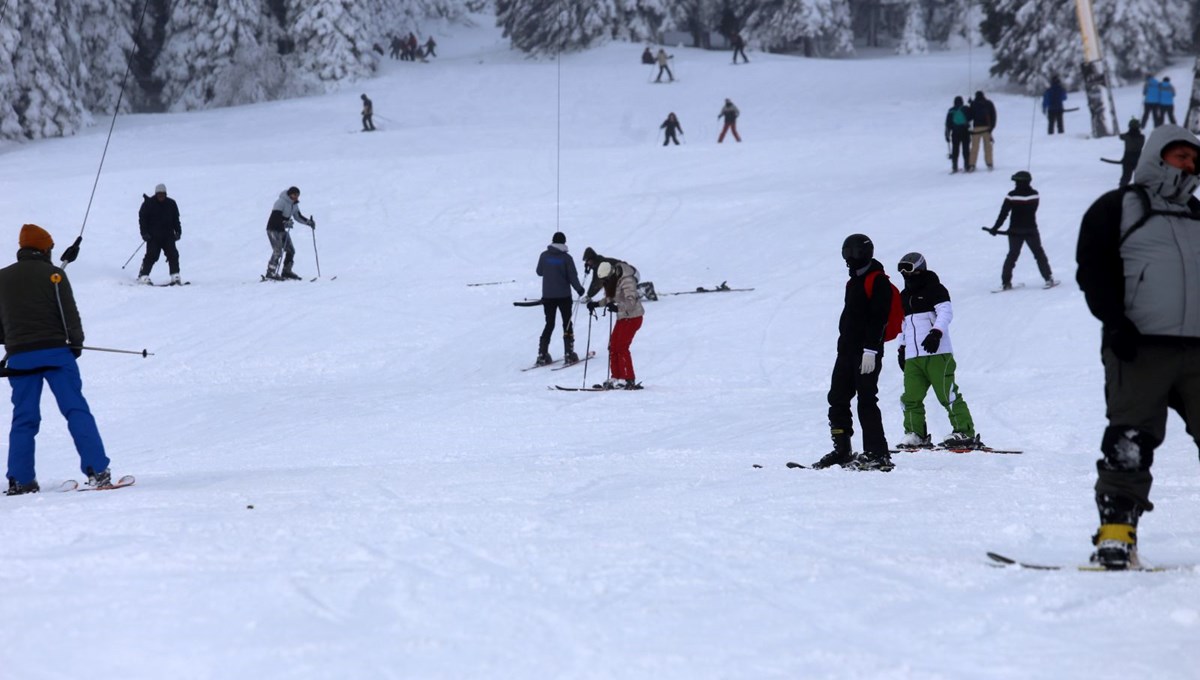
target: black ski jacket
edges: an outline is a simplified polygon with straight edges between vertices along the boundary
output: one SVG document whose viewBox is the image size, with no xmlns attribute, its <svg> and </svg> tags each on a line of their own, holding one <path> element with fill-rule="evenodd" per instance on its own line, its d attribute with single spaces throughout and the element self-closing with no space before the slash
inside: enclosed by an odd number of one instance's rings
<svg viewBox="0 0 1200 680">
<path fill-rule="evenodd" d="M 881 263 L 873 259 L 862 273 L 852 272 L 846 286 L 844 306 L 839 322 L 838 354 L 860 354 L 865 350 L 871 350 L 882 355 L 886 325 L 891 308 L 893 289 Z M 874 270 L 881 273 L 874 277 L 872 294 L 868 297 L 865 286 L 865 276 Z"/>
<path fill-rule="evenodd" d="M 176 202 L 168 197 L 161 201 L 154 196 L 144 196 L 144 201 L 139 211 L 139 223 L 141 235 L 144 241 L 156 240 L 160 242 L 178 240 L 181 236 L 181 227 L 179 211 Z"/>
<path fill-rule="evenodd" d="M 1000 213 L 992 229 L 999 230 L 1011 213 L 1011 221 L 1008 230 L 1010 234 L 1025 234 L 1037 232 L 1036 214 L 1039 204 L 1039 194 L 1029 183 L 1019 183 L 1005 198 Z"/>
</svg>

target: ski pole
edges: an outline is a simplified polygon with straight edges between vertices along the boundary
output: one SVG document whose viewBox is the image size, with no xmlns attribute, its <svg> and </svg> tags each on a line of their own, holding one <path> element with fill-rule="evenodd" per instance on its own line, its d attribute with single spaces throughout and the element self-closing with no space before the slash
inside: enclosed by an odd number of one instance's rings
<svg viewBox="0 0 1200 680">
<path fill-rule="evenodd" d="M 314 255 L 316 264 L 317 274 L 317 278 L 319 279 L 321 275 L 319 263 L 319 254 L 317 249 L 317 245 L 315 237 L 315 225 L 311 229 L 314 248 Z"/>
<path fill-rule="evenodd" d="M 136 351 L 86 346 L 80 348 L 84 350 L 115 353 L 140 355 L 144 358 L 155 355 L 154 353 L 150 353 L 145 349 L 138 351 Z"/>
<path fill-rule="evenodd" d="M 611 343 L 611 338 L 613 327 L 613 315 L 611 312 L 607 312 L 610 321 L 609 326 L 608 353 L 609 353 L 610 361 L 608 367 L 606 382 L 611 382 L 612 377 L 611 372 L 611 358 L 612 354 Z"/>
<path fill-rule="evenodd" d="M 145 241 L 142 241 L 130 257 L 122 267 L 121 269 L 124 270 L 145 244 Z"/>
<path fill-rule="evenodd" d="M 592 322 L 594 315 L 589 309 L 588 320 L 588 335 L 585 350 L 585 358 L 591 356 L 590 345 L 592 326 Z M 583 375 L 583 387 L 587 387 L 587 369 L 588 371 L 587 361 L 585 360 Z"/>
</svg>

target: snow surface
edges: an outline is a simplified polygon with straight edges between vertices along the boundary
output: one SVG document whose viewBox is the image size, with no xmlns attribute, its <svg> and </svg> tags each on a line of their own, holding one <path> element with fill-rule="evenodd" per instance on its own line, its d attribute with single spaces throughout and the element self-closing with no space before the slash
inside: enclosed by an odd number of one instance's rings
<svg viewBox="0 0 1200 680">
<path fill-rule="evenodd" d="M 831 61 L 753 54 L 750 65 L 729 66 L 729 53 L 674 49 L 677 84 L 652 85 L 638 45 L 616 44 L 551 62 L 526 60 L 487 28 L 439 36 L 441 58 L 424 65 L 389 62 L 382 77 L 327 96 L 206 112 L 119 117 L 92 206 L 80 259 L 69 268 L 91 345 L 155 352 L 151 358 L 91 352 L 82 360 L 86 391 L 118 474 L 136 473 L 138 485 L 118 492 L 0 498 L 0 678 L 200 678 L 1196 678 L 1200 660 L 1200 574 L 1038 573 L 988 567 L 986 549 L 1049 563 L 1082 563 L 1096 525 L 1091 486 L 1104 419 L 1097 328 L 1073 282 L 1073 250 L 1081 212 L 1118 179 L 1119 140 L 1087 140 L 1086 110 L 1066 115 L 1067 135 L 1046 137 L 1037 101 L 986 81 L 986 54 L 962 52 Z M 845 273 L 839 243 L 854 231 L 870 233 L 889 272 L 904 252 L 920 249 L 953 293 L 959 380 L 986 443 L 1026 450 L 1023 456 L 899 454 L 892 474 L 785 469 L 785 461 L 815 462 L 829 447 L 825 400 Z M 677 296 L 650 303 L 632 351 L 644 392 L 563 394 L 546 386 L 584 384 L 583 369 L 518 371 L 533 362 L 542 313 L 509 304 L 541 293 L 535 259 L 559 227 L 577 257 L 586 246 L 629 260 L 664 293 L 727 282 L 753 293 Z M 76 137 L 0 147 L 0 223 L 14 246 L 22 222 L 42 224 L 67 246 L 81 225 L 108 127 L 101 124 Z M 1196 564 L 1200 550 L 1197 450 L 1173 415 L 1140 539 L 1147 562 Z M 994 221 L 1011 174 L 1029 165 L 1042 196 L 1039 224 L 1060 287 L 1044 292 L 1028 251 L 1016 267 L 1023 291 L 994 296 L 1006 242 L 978 230 Z M 263 226 L 276 195 L 293 183 L 318 221 L 321 282 L 259 284 L 269 252 Z M 184 289 L 132 287 L 140 195 L 164 181 L 182 209 Z M 998 106 L 997 171 L 949 177 L 941 125 L 952 96 L 987 89 Z M 38 472 L 43 485 L 80 476 L 66 427 L 47 395 Z M 895 348 L 888 346 L 880 390 L 890 439 L 902 436 Z M 740 105 L 743 143 L 714 144 L 723 97 Z M 604 378 L 607 318 L 591 323 L 588 383 Z M 673 110 L 681 117 L 687 144 L 663 150 L 657 126 Z M 380 133 L 357 134 L 360 91 L 373 96 Z M 297 228 L 298 272 L 315 277 L 314 240 Z M 1137 86 L 1116 92 L 1122 120 L 1140 111 Z M 948 435 L 946 416 L 928 399 L 932 434 Z M 1191 81 L 1183 63 L 1167 71 L 1182 86 Z M 589 344 L 589 323 L 579 316 L 579 348 Z"/>
</svg>

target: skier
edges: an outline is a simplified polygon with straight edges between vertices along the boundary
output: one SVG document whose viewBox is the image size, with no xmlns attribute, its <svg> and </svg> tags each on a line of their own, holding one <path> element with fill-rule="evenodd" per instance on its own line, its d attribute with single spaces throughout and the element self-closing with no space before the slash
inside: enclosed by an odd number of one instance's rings
<svg viewBox="0 0 1200 680">
<path fill-rule="evenodd" d="M 0 373 L 7 376 L 12 389 L 13 416 L 9 442 L 7 475 L 9 496 L 39 492 L 35 469 L 35 440 L 41 419 L 40 408 L 43 381 L 51 387 L 60 411 L 65 417 L 89 485 L 102 488 L 111 484 L 110 464 L 94 419 L 82 394 L 80 370 L 76 361 L 83 350 L 84 333 L 70 284 L 64 271 L 51 263 L 52 236 L 37 225 L 27 224 L 20 229 L 17 262 L 0 271 L 0 341 L 5 344 L 6 356 L 0 363 Z"/>
<path fill-rule="evenodd" d="M 373 123 L 373 103 L 364 92 L 360 97 L 363 103 L 362 110 L 362 123 L 363 127 L 362 131 L 373 131 L 376 129 Z"/>
<path fill-rule="evenodd" d="M 437 57 L 436 50 L 437 44 L 431 34 L 424 45 L 424 57 Z"/>
<path fill-rule="evenodd" d="M 746 44 L 744 39 L 740 34 L 740 32 L 733 32 L 730 41 L 733 48 L 733 64 L 737 64 L 738 55 L 740 54 L 745 63 L 749 61 L 744 50 Z"/>
<path fill-rule="evenodd" d="M 655 82 L 661 82 L 661 77 L 665 71 L 668 76 L 670 81 L 673 82 L 674 78 L 668 63 L 673 57 L 666 54 L 665 49 L 660 48 L 657 53 L 656 59 L 659 69 Z"/>
<path fill-rule="evenodd" d="M 302 215 L 298 206 L 300 191 L 297 187 L 293 186 L 280 194 L 274 205 L 267 224 L 267 232 L 272 249 L 272 253 L 264 279 L 277 280 L 297 280 L 302 278 L 292 271 L 295 251 L 290 233 L 294 220 L 304 224 L 315 230 L 316 225 L 315 217 Z M 283 268 L 281 273 L 279 268 L 281 256 L 283 260 Z"/>
<path fill-rule="evenodd" d="M 1012 286 L 1011 281 L 1014 268 L 1023 246 L 1027 244 L 1035 259 L 1046 288 L 1054 287 L 1059 282 L 1053 278 L 1050 265 L 1041 243 L 1036 220 L 1036 214 L 1039 204 L 1039 193 L 1031 187 L 1032 175 L 1027 171 L 1019 171 L 1010 177 L 1015 183 L 1015 188 L 1007 194 L 998 217 L 994 225 L 988 232 L 995 236 L 1011 213 L 1011 221 L 1007 232 L 1009 248 L 1006 258 L 1003 264 L 1001 278 L 1002 290 L 1010 290 Z"/>
<path fill-rule="evenodd" d="M 969 103 L 969 117 L 973 123 L 970 133 L 970 152 L 969 163 L 965 169 L 969 172 L 973 172 L 976 168 L 979 151 L 982 145 L 985 159 L 988 170 L 993 170 L 993 138 L 992 134 L 997 121 L 996 109 L 994 103 L 986 98 L 982 91 L 976 91 L 975 96 Z"/>
<path fill-rule="evenodd" d="M 725 103 L 718 115 L 718 118 L 724 118 L 724 124 L 718 139 L 718 143 L 722 143 L 727 132 L 731 132 L 736 141 L 740 143 L 741 139 L 737 130 L 736 121 L 740 114 L 738 107 L 729 98 L 725 98 Z"/>
<path fill-rule="evenodd" d="M 892 303 L 893 287 L 884 272 L 883 265 L 873 258 L 874 246 L 870 238 L 862 234 L 852 234 L 845 239 L 842 248 L 842 256 L 849 270 L 842 313 L 839 322 L 837 353 L 828 396 L 828 414 L 833 450 L 814 464 L 814 468 L 822 469 L 837 465 L 851 469 L 889 471 L 893 469 L 877 397 L 885 330 Z M 853 420 L 850 407 L 851 399 L 857 396 L 858 417 L 862 428 L 863 453 L 856 457 L 852 450 Z M 873 272 L 872 290 L 867 292 L 867 277 Z"/>
<path fill-rule="evenodd" d="M 944 134 L 946 142 L 952 144 L 949 156 L 952 163 L 952 174 L 958 172 L 958 158 L 961 153 L 964 169 L 967 170 L 971 167 L 968 157 L 969 136 L 968 125 L 970 118 L 970 112 L 965 106 L 961 96 L 956 96 L 952 107 L 947 111 Z"/>
<path fill-rule="evenodd" d="M 1127 132 L 1120 134 L 1119 138 L 1124 142 L 1124 151 L 1121 162 L 1122 168 L 1122 173 L 1119 183 L 1119 187 L 1123 187 L 1129 184 L 1131 180 L 1141 154 L 1145 140 L 1138 118 L 1131 118 L 1128 124 Z"/>
<path fill-rule="evenodd" d="M 581 259 L 584 265 L 584 273 L 587 274 L 594 272 L 600 263 L 606 261 L 614 265 L 621 262 L 614 258 L 607 258 L 600 255 L 590 247 L 586 247 Z M 586 293 L 586 297 L 590 298 L 595 296 L 604 283 L 597 277 L 593 277 Z"/>
<path fill-rule="evenodd" d="M 1159 97 L 1158 114 L 1156 118 L 1156 126 L 1164 123 L 1167 118 L 1172 125 L 1177 124 L 1175 119 L 1174 108 L 1175 89 L 1169 77 L 1165 77 L 1160 81 L 1159 88 Z"/>
<path fill-rule="evenodd" d="M 170 274 L 170 285 L 181 285 L 179 258 L 176 242 L 181 238 L 181 227 L 179 211 L 176 202 L 168 196 L 165 184 L 160 183 L 155 188 L 154 197 L 143 195 L 143 203 L 139 211 L 139 224 L 141 235 L 146 244 L 146 252 L 139 272 L 138 283 L 153 285 L 149 275 L 160 254 L 165 254 Z"/>
<path fill-rule="evenodd" d="M 552 242 L 540 255 L 535 272 L 542 278 L 542 300 L 545 316 L 545 324 L 540 338 L 536 366 L 546 365 L 553 361 L 548 351 L 549 343 L 555 327 L 556 315 L 561 315 L 563 322 L 564 363 L 569 365 L 577 362 L 579 358 L 573 348 L 572 301 L 571 288 L 582 297 L 584 289 L 579 280 L 574 263 L 568 254 L 565 235 L 560 231 L 552 235 Z"/>
<path fill-rule="evenodd" d="M 683 133 L 681 125 L 677 118 L 675 113 L 671 112 L 665 121 L 660 125 L 660 129 L 664 129 L 665 131 L 663 146 L 667 146 L 669 142 L 673 141 L 675 145 L 680 145 L 676 133 Z"/>
<path fill-rule="evenodd" d="M 636 390 L 642 388 L 636 379 L 630 348 L 634 336 L 642 326 L 644 311 L 638 291 L 639 272 L 633 266 L 623 261 L 598 258 L 595 270 L 595 279 L 593 283 L 599 282 L 606 295 L 599 301 L 590 300 L 593 293 L 589 292 L 587 306 L 590 313 L 601 306 L 618 315 L 609 340 L 610 378 L 596 388 Z"/>
<path fill-rule="evenodd" d="M 1146 129 L 1147 120 L 1153 122 L 1156 128 L 1162 121 L 1159 109 L 1161 93 L 1161 83 L 1152 75 L 1147 75 L 1143 88 L 1143 103 L 1144 105 L 1143 114 L 1140 120 L 1140 125 L 1143 130 Z"/>
<path fill-rule="evenodd" d="M 953 314 L 949 293 L 935 272 L 928 270 L 926 260 L 920 253 L 912 252 L 900 259 L 897 268 L 905 281 L 901 297 L 905 316 L 898 339 L 900 343 L 898 362 L 903 374 L 904 391 L 902 397 L 905 436 L 897 447 L 904 449 L 931 448 L 932 442 L 927 427 L 924 400 L 930 386 L 941 405 L 947 410 L 953 433 L 940 443 L 945 448 L 978 448 L 983 445 L 974 429 L 973 419 L 955 380 L 956 363 L 952 351 L 949 329 Z"/>
<path fill-rule="evenodd" d="M 1200 228 L 1200 202 L 1193 195 L 1200 183 L 1200 139 L 1182 127 L 1166 124 L 1150 133 L 1131 186 L 1108 192 L 1095 201 L 1082 218 L 1077 250 L 1077 279 L 1092 314 L 1103 324 L 1101 355 L 1104 367 L 1107 427 L 1101 441 L 1094 494 L 1101 524 L 1093 540 L 1092 562 L 1111 570 L 1138 567 L 1136 531 L 1141 514 L 1154 509 L 1149 497 L 1154 452 L 1164 439 L 1169 406 L 1182 415 L 1188 432 L 1200 446 L 1200 374 L 1193 368 L 1200 364 L 1200 296 L 1196 295 L 1197 259 L 1193 236 Z"/>
<path fill-rule="evenodd" d="M 1064 103 L 1067 98 L 1066 90 L 1057 76 L 1051 78 L 1051 86 L 1044 91 L 1042 102 L 1042 109 L 1048 120 L 1048 134 L 1052 135 L 1056 126 L 1059 134 L 1064 134 L 1063 119 Z"/>
</svg>

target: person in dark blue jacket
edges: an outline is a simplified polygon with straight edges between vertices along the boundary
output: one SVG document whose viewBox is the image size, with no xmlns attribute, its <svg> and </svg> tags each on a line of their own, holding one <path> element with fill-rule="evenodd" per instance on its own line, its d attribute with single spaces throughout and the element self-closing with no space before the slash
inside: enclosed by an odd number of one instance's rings
<svg viewBox="0 0 1200 680">
<path fill-rule="evenodd" d="M 1064 103 L 1067 98 L 1067 93 L 1059 78 L 1056 76 L 1052 78 L 1050 87 L 1044 91 L 1042 102 L 1042 109 L 1048 120 L 1048 134 L 1053 135 L 1056 126 L 1059 134 L 1064 134 L 1063 119 Z"/>
<path fill-rule="evenodd" d="M 544 365 L 553 362 L 548 350 L 550 340 L 556 325 L 556 315 L 561 315 L 563 320 L 564 364 L 571 364 L 580 360 L 573 348 L 574 340 L 572 318 L 572 288 L 578 295 L 583 295 L 584 289 L 579 280 L 575 265 L 568 253 L 565 234 L 557 231 L 552 238 L 552 242 L 541 255 L 535 271 L 542 279 L 542 302 L 545 314 L 545 325 L 539 341 L 539 347 L 536 365 Z"/>
</svg>

